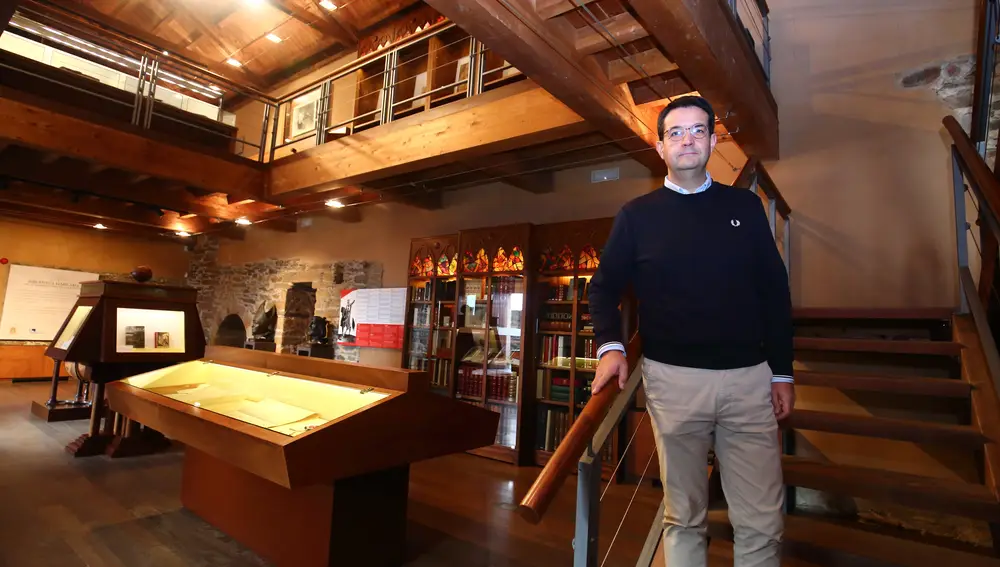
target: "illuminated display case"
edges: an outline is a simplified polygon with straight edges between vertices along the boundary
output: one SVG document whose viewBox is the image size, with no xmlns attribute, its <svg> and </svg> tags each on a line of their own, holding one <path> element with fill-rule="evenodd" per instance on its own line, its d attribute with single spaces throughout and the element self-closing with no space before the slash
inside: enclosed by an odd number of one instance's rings
<svg viewBox="0 0 1000 567">
<path fill-rule="evenodd" d="M 106 453 L 112 456 L 126 456 L 151 452 L 166 441 L 152 431 L 140 431 L 141 426 L 104 411 L 104 385 L 128 376 L 203 357 L 206 343 L 197 308 L 197 292 L 195 288 L 124 281 L 93 281 L 81 283 L 79 297 L 46 351 L 46 355 L 64 364 L 82 385 L 75 401 L 56 400 L 57 383 L 54 379 L 50 398 L 46 403 L 33 402 L 32 413 L 49 421 L 57 420 L 60 411 L 80 411 L 83 385 L 93 386 L 94 390 L 88 402 L 91 423 L 88 432 L 69 445 L 68 450 L 78 457 Z"/>
<path fill-rule="evenodd" d="M 409 463 L 493 444 L 498 426 L 498 414 L 432 393 L 427 372 L 378 367 L 212 345 L 204 358 L 129 377 L 108 386 L 109 408 L 184 443 L 186 449 L 181 491 L 184 506 L 279 566 L 304 567 L 326 565 L 394 565 L 403 564 Z"/>
</svg>

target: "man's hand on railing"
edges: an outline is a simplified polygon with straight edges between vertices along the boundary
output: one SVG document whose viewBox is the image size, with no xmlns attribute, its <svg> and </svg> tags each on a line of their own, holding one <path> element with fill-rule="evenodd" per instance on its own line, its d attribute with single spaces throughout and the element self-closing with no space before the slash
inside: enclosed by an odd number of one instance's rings
<svg viewBox="0 0 1000 567">
<path fill-rule="evenodd" d="M 603 389 L 607 383 L 617 376 L 619 388 L 624 389 L 629 376 L 628 363 L 625 354 L 615 349 L 604 354 L 601 358 L 599 362 L 595 377 L 592 383 L 592 395 L 595 395 Z"/>
<path fill-rule="evenodd" d="M 795 393 L 793 384 L 785 382 L 775 382 L 771 384 L 772 394 L 772 403 L 777 421 L 781 421 L 791 415 L 795 402 Z"/>
</svg>

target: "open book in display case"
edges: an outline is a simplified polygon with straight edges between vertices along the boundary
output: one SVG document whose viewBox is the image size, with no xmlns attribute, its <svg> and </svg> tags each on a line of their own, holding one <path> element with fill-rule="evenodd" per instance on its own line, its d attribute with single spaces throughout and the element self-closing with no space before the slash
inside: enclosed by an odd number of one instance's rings
<svg viewBox="0 0 1000 567">
<path fill-rule="evenodd" d="M 498 414 L 433 393 L 427 372 L 370 366 L 212 345 L 201 360 L 186 362 L 126 378 L 107 387 L 111 409 L 152 427 L 186 446 L 181 494 L 184 506 L 278 566 L 301 567 L 334 565 L 379 566 L 401 565 L 404 558 L 409 463 L 492 445 L 498 428 Z"/>
</svg>

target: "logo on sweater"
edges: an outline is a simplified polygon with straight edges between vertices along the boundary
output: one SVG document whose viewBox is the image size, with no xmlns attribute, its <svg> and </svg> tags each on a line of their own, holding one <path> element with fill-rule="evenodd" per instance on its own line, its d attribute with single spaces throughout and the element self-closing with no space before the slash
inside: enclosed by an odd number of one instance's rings
<svg viewBox="0 0 1000 567">
<path fill-rule="evenodd" d="M 739 227 L 741 223 L 740 222 L 740 221 L 736 219 L 732 219 L 731 221 L 731 225 L 734 227 Z"/>
</svg>

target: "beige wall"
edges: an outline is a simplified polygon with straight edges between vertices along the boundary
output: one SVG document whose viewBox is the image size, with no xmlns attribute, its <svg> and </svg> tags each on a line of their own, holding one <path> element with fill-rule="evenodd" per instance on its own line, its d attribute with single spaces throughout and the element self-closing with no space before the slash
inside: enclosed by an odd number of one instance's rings
<svg viewBox="0 0 1000 567">
<path fill-rule="evenodd" d="M 0 312 L 5 292 L 10 264 L 19 264 L 95 272 L 129 273 L 135 266 L 150 265 L 156 277 L 184 278 L 187 269 L 188 257 L 182 246 L 171 242 L 158 242 L 150 239 L 130 237 L 113 232 L 63 227 L 0 219 L 0 258 L 7 258 L 9 264 L 0 266 Z"/>
<path fill-rule="evenodd" d="M 956 304 L 957 294 L 948 146 L 943 137 L 942 118 L 949 112 L 928 89 L 901 90 L 896 83 L 902 72 L 974 50 L 975 0 L 849 0 L 817 2 L 813 0 L 771 0 L 772 82 L 779 109 L 782 159 L 768 166 L 794 211 L 792 244 L 794 303 L 809 306 L 935 306 Z"/>
</svg>

